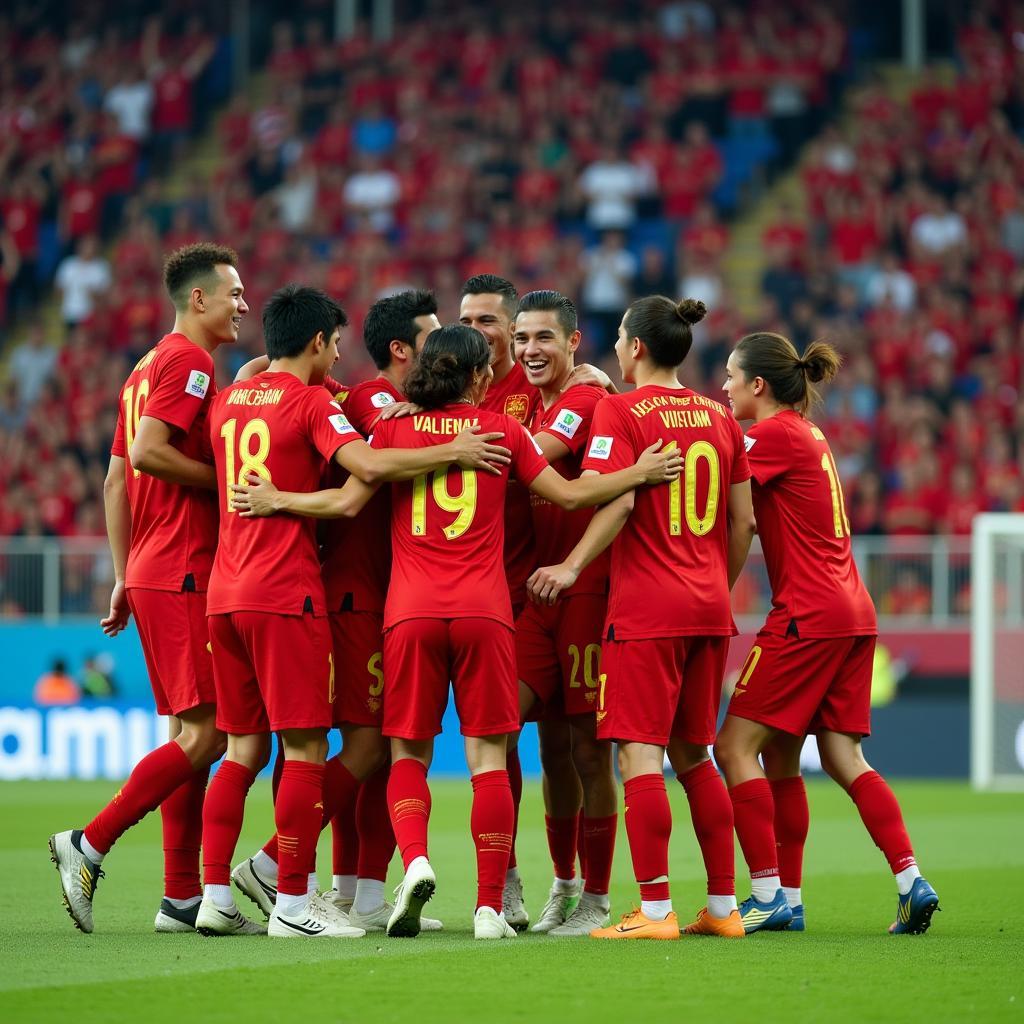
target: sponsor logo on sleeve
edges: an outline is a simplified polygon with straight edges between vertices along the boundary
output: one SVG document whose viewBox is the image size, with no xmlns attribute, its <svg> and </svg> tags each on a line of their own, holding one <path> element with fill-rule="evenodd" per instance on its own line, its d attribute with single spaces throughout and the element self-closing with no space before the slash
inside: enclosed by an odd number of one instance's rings
<svg viewBox="0 0 1024 1024">
<path fill-rule="evenodd" d="M 386 392 L 378 392 L 371 396 L 370 403 L 376 408 L 382 408 L 394 403 L 395 400 L 392 395 Z"/>
<path fill-rule="evenodd" d="M 556 431 L 571 439 L 575 436 L 583 420 L 579 414 L 568 410 L 563 410 L 552 425 L 552 430 Z"/>
<path fill-rule="evenodd" d="M 202 399 L 206 397 L 210 383 L 210 377 L 207 373 L 197 370 L 192 370 L 185 388 L 185 394 Z"/>
<path fill-rule="evenodd" d="M 344 435 L 356 433 L 355 427 L 351 424 L 346 416 L 340 413 L 328 417 L 329 421 L 337 433 Z"/>
<path fill-rule="evenodd" d="M 749 435 L 745 435 L 744 440 L 745 450 L 749 453 L 755 444 L 757 439 Z"/>
<path fill-rule="evenodd" d="M 609 436 L 596 435 L 592 438 L 588 452 L 588 457 L 595 459 L 608 460 L 612 450 L 613 438 Z"/>
</svg>

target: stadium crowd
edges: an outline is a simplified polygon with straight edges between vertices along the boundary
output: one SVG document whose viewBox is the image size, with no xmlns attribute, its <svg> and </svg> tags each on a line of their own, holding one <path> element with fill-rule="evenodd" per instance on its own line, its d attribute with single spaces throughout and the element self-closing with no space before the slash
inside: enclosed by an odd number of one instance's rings
<svg viewBox="0 0 1024 1024">
<path fill-rule="evenodd" d="M 455 6 L 403 24 L 391 43 L 373 43 L 365 30 L 338 44 L 316 13 L 273 25 L 259 87 L 228 93 L 224 38 L 210 34 L 183 5 L 144 23 L 82 15 L 56 34 L 46 8 L 0 20 L 0 216 L 0 283 L 5 320 L 28 324 L 10 355 L 0 406 L 0 445 L 7 470 L 0 488 L 0 535 L 93 536 L 103 532 L 100 498 L 120 380 L 167 325 L 158 279 L 161 254 L 200 237 L 223 238 L 240 251 L 247 298 L 255 309 L 282 281 L 302 279 L 342 298 L 353 320 L 339 373 L 353 382 L 373 373 L 358 338 L 363 314 L 380 293 L 419 284 L 436 290 L 443 319 L 454 317 L 460 281 L 479 271 L 505 274 L 521 288 L 555 287 L 580 299 L 586 358 L 605 359 L 621 312 L 635 295 L 665 293 L 703 299 L 712 313 L 695 331 L 694 389 L 717 395 L 726 354 L 746 328 L 776 329 L 800 343 L 828 337 L 849 363 L 824 410 L 857 534 L 965 533 L 978 510 L 1024 509 L 1024 404 L 1020 305 L 1024 284 L 1024 61 L 1019 14 L 977 3 L 958 34 L 956 79 L 928 72 L 903 103 L 878 80 L 852 81 L 849 30 L 835 4 L 758 6 L 671 2 L 644 10 L 519 7 L 485 15 Z M 766 234 L 762 308 L 749 322 L 733 305 L 722 271 L 730 224 L 744 181 L 785 167 L 805 146 L 800 207 L 781 206 Z M 212 186 L 175 180 L 177 162 L 223 101 L 216 128 L 220 157 Z M 255 316 L 223 369 L 225 380 L 261 347 Z M 849 84 L 849 117 L 833 117 Z"/>
</svg>

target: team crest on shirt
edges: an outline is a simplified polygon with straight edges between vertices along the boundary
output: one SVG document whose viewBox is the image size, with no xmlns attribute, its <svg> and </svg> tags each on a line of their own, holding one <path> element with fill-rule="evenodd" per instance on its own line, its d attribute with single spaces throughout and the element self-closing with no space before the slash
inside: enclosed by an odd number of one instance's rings
<svg viewBox="0 0 1024 1024">
<path fill-rule="evenodd" d="M 749 452 L 753 447 L 758 439 L 749 435 L 744 435 L 744 443 L 746 452 L 750 453 Z"/>
<path fill-rule="evenodd" d="M 552 425 L 551 429 L 560 433 L 570 439 L 574 437 L 583 421 L 582 415 L 569 410 L 563 410 Z"/>
<path fill-rule="evenodd" d="M 371 396 L 370 401 L 373 406 L 377 408 L 382 408 L 394 403 L 395 399 L 389 393 L 381 391 L 383 392 L 378 392 Z"/>
<path fill-rule="evenodd" d="M 328 420 L 336 431 L 340 434 L 344 435 L 357 432 L 355 428 L 344 414 L 339 413 L 328 417 Z"/>
<path fill-rule="evenodd" d="M 380 710 L 382 703 L 381 699 L 379 697 L 371 696 L 366 700 L 366 705 L 369 711 L 375 714 Z"/>
<path fill-rule="evenodd" d="M 207 373 L 197 370 L 193 370 L 190 374 L 185 390 L 186 394 L 202 399 L 206 396 L 209 386 L 211 378 Z"/>
<path fill-rule="evenodd" d="M 608 460 L 612 450 L 613 438 L 609 436 L 596 435 L 592 438 L 588 453 L 588 457 L 595 459 Z"/>
<path fill-rule="evenodd" d="M 506 397 L 504 405 L 504 413 L 516 419 L 521 423 L 525 423 L 529 408 L 529 399 L 527 395 L 523 394 L 513 394 Z"/>
</svg>

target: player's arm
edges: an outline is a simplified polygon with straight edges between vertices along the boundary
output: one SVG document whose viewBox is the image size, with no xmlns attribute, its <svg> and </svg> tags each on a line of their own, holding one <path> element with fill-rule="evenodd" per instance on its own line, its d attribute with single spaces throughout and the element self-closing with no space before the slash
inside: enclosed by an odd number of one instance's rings
<svg viewBox="0 0 1024 1024">
<path fill-rule="evenodd" d="M 543 430 L 532 436 L 536 444 L 547 461 L 553 463 L 563 458 L 571 452 L 569 448 L 562 440 Z"/>
<path fill-rule="evenodd" d="M 728 533 L 728 571 L 729 585 L 731 589 L 745 564 L 753 538 L 756 532 L 756 521 L 753 513 L 750 480 L 730 485 L 727 501 Z"/>
<path fill-rule="evenodd" d="M 242 366 L 237 372 L 234 379 L 234 383 L 243 382 L 250 379 L 254 376 L 267 370 L 270 364 L 270 360 L 268 356 L 264 354 L 253 358 Z"/>
<path fill-rule="evenodd" d="M 126 470 L 124 457 L 112 455 L 103 487 L 104 508 L 107 532 L 113 563 L 115 582 L 111 595 L 109 612 L 100 624 L 105 634 L 112 637 L 126 628 L 130 613 L 126 595 L 125 582 L 126 566 L 129 552 L 131 519 L 125 476 Z"/>
<path fill-rule="evenodd" d="M 494 443 L 505 436 L 502 432 L 478 433 L 479 426 L 471 426 L 463 430 L 451 441 L 441 445 L 432 445 L 417 449 L 387 448 L 372 448 L 364 440 L 356 440 L 342 446 L 335 454 L 335 459 L 343 468 L 369 485 L 378 485 L 383 482 L 406 480 L 456 464 L 465 469 L 476 469 L 500 475 L 502 466 L 510 464 L 511 450 Z"/>
<path fill-rule="evenodd" d="M 644 449 L 634 465 L 608 474 L 586 474 L 575 480 L 567 480 L 549 465 L 529 483 L 530 489 L 543 498 L 567 510 L 572 510 L 605 504 L 640 486 L 672 481 L 679 478 L 683 462 L 680 452 L 676 449 L 669 451 L 660 450 L 663 444 L 661 439 Z"/>
<path fill-rule="evenodd" d="M 270 482 L 254 473 L 249 473 L 246 485 L 231 485 L 231 507 L 245 518 L 262 517 L 282 512 L 322 519 L 351 518 L 358 514 L 377 490 L 379 485 L 368 485 L 355 476 L 350 476 L 343 486 L 310 492 L 292 492 L 280 491 Z"/>
<path fill-rule="evenodd" d="M 587 363 L 575 367 L 569 379 L 569 385 L 580 384 L 587 384 L 596 385 L 610 394 L 618 394 L 618 391 L 608 374 L 595 365 Z"/>
<path fill-rule="evenodd" d="M 563 591 L 574 585 L 585 568 L 610 546 L 626 522 L 634 507 L 635 492 L 630 490 L 596 512 L 580 540 L 563 562 L 558 565 L 538 568 L 527 580 L 527 591 L 532 600 L 540 604 L 553 605 Z"/>
<path fill-rule="evenodd" d="M 172 433 L 175 428 L 161 420 L 144 414 L 140 419 L 136 433 L 128 453 L 132 468 L 148 474 L 166 482 L 216 491 L 217 486 L 214 466 L 188 457 L 171 444 Z"/>
</svg>

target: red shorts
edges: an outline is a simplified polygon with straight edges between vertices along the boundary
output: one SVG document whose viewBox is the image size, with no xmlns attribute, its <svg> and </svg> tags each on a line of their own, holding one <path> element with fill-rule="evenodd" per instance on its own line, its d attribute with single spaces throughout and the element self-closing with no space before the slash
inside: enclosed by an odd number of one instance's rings
<svg viewBox="0 0 1024 1024">
<path fill-rule="evenodd" d="M 158 713 L 162 715 L 176 715 L 203 704 L 213 704 L 216 700 L 212 661 L 207 645 L 209 640 L 205 592 L 177 592 L 132 588 L 127 591 L 128 603 L 135 618 Z"/>
<path fill-rule="evenodd" d="M 208 617 L 217 695 L 217 727 L 233 736 L 291 729 L 330 728 L 333 717 L 335 671 L 327 619 L 310 615 L 294 616 L 252 611 L 237 611 Z"/>
<path fill-rule="evenodd" d="M 542 606 L 531 602 L 516 621 L 515 644 L 519 679 L 530 688 L 545 708 L 553 705 L 569 715 L 593 714 L 596 710 L 600 674 L 601 638 L 607 607 L 607 596 L 602 594 L 578 594 L 558 602 L 553 606 Z"/>
<path fill-rule="evenodd" d="M 667 746 L 670 737 L 698 745 L 710 745 L 715 741 L 729 637 L 675 636 L 640 640 L 606 640 L 603 647 L 603 667 L 597 717 L 597 738 Z"/>
<path fill-rule="evenodd" d="M 798 736 L 825 730 L 866 736 L 870 734 L 870 699 L 876 636 L 804 639 L 761 633 L 746 659 L 728 709 L 728 713 Z"/>
<path fill-rule="evenodd" d="M 329 614 L 334 660 L 337 673 L 337 690 L 334 708 L 334 725 L 346 724 L 381 727 L 383 720 L 383 702 L 384 676 L 382 667 L 383 629 L 383 616 L 379 613 L 363 611 L 349 611 Z"/>
<path fill-rule="evenodd" d="M 518 701 L 513 630 L 495 620 L 480 618 L 440 619 L 416 619 L 399 622 L 384 633 L 385 701 L 383 735 L 412 740 L 427 739 L 440 733 L 451 681 L 463 736 L 484 736 L 514 733 L 519 729 Z"/>
</svg>

